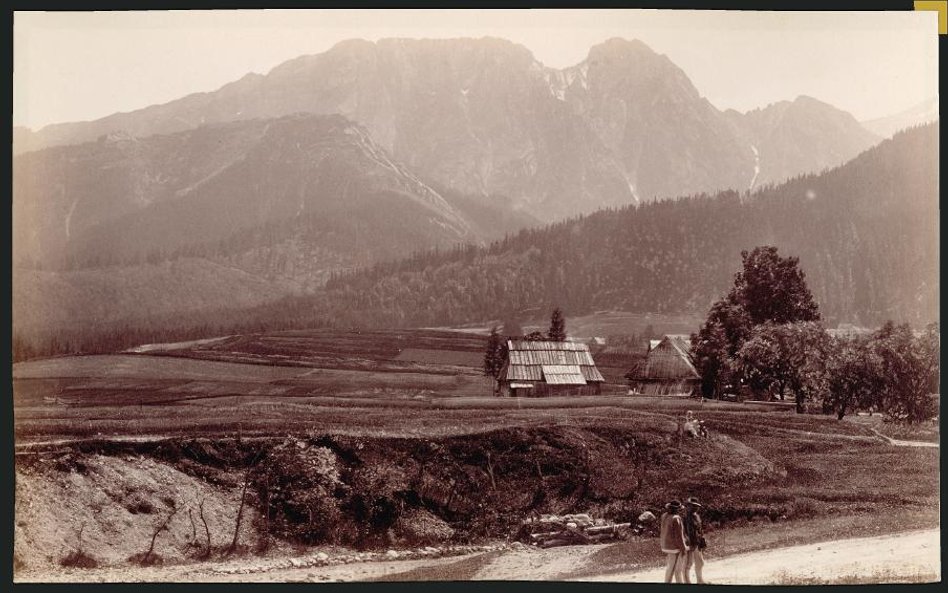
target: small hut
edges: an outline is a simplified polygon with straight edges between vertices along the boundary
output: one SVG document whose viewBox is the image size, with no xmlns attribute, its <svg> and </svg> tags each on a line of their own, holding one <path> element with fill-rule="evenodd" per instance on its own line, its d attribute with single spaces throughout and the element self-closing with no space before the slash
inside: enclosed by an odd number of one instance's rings
<svg viewBox="0 0 948 593">
<path fill-rule="evenodd" d="M 565 395 L 589 395 L 601 393 L 601 386 L 605 379 L 596 367 L 587 344 L 572 342 L 517 340 L 508 340 L 507 345 L 508 356 L 498 377 L 501 389 L 501 395 L 519 397 Z"/>
<path fill-rule="evenodd" d="M 651 341 L 644 366 L 632 386 L 634 392 L 644 395 L 674 395 L 681 394 L 692 395 L 700 389 L 700 376 L 690 358 L 691 345 L 689 335 L 665 335 L 660 341 Z"/>
</svg>

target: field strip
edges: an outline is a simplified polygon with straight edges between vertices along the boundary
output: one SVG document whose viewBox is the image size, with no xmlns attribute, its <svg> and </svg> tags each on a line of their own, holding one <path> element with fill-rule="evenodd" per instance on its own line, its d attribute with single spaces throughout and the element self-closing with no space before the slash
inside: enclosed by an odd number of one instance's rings
<svg viewBox="0 0 948 593">
<path fill-rule="evenodd" d="M 940 528 L 872 537 L 846 539 L 746 553 L 722 558 L 707 557 L 703 576 L 711 584 L 769 585 L 792 579 L 831 579 L 843 577 L 882 574 L 894 580 L 928 574 L 941 575 L 940 558 Z M 664 568 L 655 568 L 642 571 L 634 571 L 584 578 L 583 581 L 639 582 L 662 583 L 664 578 Z"/>
<path fill-rule="evenodd" d="M 145 344 L 125 350 L 126 353 L 141 353 L 157 351 L 162 351 L 182 349 L 212 344 L 224 341 L 235 336 L 227 335 L 225 336 L 178 342 Z"/>
<path fill-rule="evenodd" d="M 911 441 L 894 439 L 881 433 L 873 427 L 870 427 L 870 430 L 885 440 L 891 445 L 896 446 L 919 447 L 933 447 L 937 448 L 940 446 L 938 442 L 918 441 Z"/>
</svg>

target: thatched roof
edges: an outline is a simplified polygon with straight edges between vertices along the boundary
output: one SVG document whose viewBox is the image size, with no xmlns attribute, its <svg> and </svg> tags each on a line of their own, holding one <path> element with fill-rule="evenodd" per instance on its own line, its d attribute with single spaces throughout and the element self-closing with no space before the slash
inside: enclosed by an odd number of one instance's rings
<svg viewBox="0 0 948 593">
<path fill-rule="evenodd" d="M 676 379 L 701 378 L 691 361 L 689 355 L 691 347 L 690 341 L 687 336 L 679 335 L 666 335 L 655 347 L 651 348 L 647 356 L 645 366 L 641 374 L 642 379 Z"/>
<path fill-rule="evenodd" d="M 500 381 L 519 381 L 542 382 L 561 385 L 584 385 L 590 382 L 601 382 L 605 380 L 596 367 L 587 344 L 572 342 L 508 340 L 508 358 L 500 376 Z"/>
</svg>

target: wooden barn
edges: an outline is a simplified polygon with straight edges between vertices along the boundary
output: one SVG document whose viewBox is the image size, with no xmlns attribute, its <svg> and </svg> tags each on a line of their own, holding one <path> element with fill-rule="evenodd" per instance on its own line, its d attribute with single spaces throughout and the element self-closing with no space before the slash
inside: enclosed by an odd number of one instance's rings
<svg viewBox="0 0 948 593">
<path fill-rule="evenodd" d="M 644 395 L 675 395 L 682 394 L 691 395 L 699 392 L 700 386 L 700 377 L 690 358 L 690 338 L 686 335 L 666 335 L 661 340 L 651 341 L 644 366 L 632 386 L 633 392 Z"/>
<path fill-rule="evenodd" d="M 601 393 L 601 386 L 605 379 L 596 367 L 587 345 L 582 343 L 549 341 L 507 340 L 508 355 L 498 378 L 501 395 L 517 397 L 537 397 L 557 395 L 592 395 Z"/>
</svg>

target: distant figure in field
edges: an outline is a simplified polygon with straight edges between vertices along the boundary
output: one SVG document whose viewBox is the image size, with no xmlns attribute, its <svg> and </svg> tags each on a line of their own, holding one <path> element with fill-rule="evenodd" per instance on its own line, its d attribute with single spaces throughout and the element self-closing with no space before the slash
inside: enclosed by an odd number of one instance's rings
<svg viewBox="0 0 948 593">
<path fill-rule="evenodd" d="M 685 504 L 685 514 L 683 520 L 683 526 L 688 548 L 683 572 L 685 582 L 690 584 L 690 571 L 693 564 L 698 584 L 704 584 L 703 571 L 704 562 L 703 551 L 706 547 L 706 539 L 703 534 L 703 526 L 699 511 L 702 506 L 696 497 L 689 497 Z"/>
<path fill-rule="evenodd" d="M 692 411 L 688 410 L 686 413 L 682 427 L 684 433 L 693 438 L 707 438 L 708 436 L 707 430 L 704 426 L 702 421 L 697 418 Z"/>
<path fill-rule="evenodd" d="M 662 514 L 660 522 L 660 544 L 662 552 L 666 554 L 667 562 L 665 576 L 665 583 L 677 582 L 684 583 L 684 569 L 687 552 L 687 548 L 683 526 L 682 517 L 678 514 L 682 509 L 681 502 L 674 500 L 666 504 L 666 511 Z"/>
</svg>

